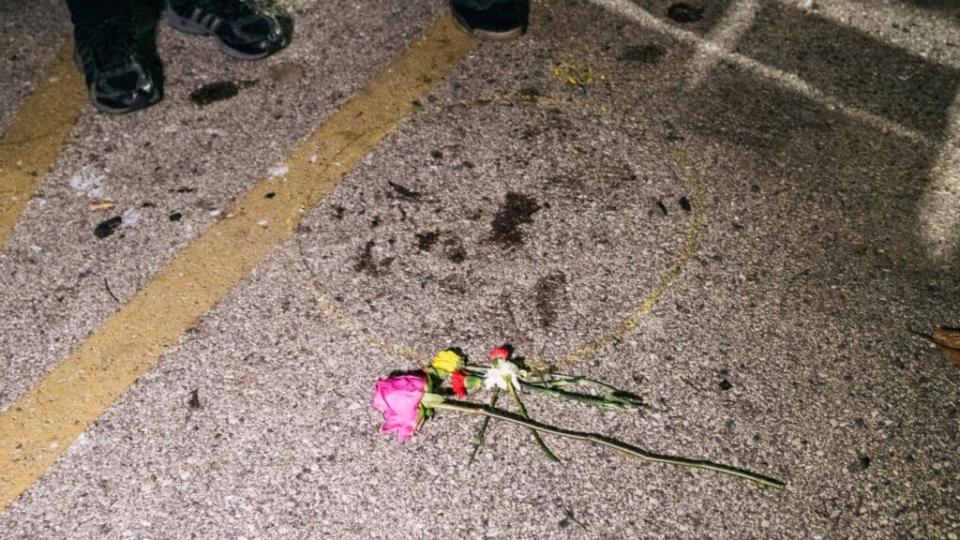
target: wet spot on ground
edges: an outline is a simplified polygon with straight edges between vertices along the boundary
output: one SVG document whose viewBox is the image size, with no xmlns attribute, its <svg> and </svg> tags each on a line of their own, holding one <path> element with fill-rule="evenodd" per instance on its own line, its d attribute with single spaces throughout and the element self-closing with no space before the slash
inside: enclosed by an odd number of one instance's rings
<svg viewBox="0 0 960 540">
<path fill-rule="evenodd" d="M 374 240 L 369 240 L 364 246 L 360 253 L 357 257 L 357 261 L 354 266 L 354 270 L 359 273 L 364 273 L 376 277 L 383 275 L 386 271 L 393 261 L 392 257 L 385 258 L 380 261 L 376 261 L 373 255 L 373 250 L 376 244 Z"/>
<path fill-rule="evenodd" d="M 453 237 L 448 239 L 444 243 L 444 255 L 452 262 L 459 264 L 463 263 L 467 257 L 467 252 L 460 237 Z"/>
<path fill-rule="evenodd" d="M 659 62 L 666 53 L 665 49 L 661 46 L 653 44 L 647 44 L 647 45 L 627 47 L 619 58 L 623 61 L 635 62 L 643 64 L 654 64 Z"/>
<path fill-rule="evenodd" d="M 195 104 L 202 107 L 218 101 L 226 100 L 235 97 L 241 89 L 251 86 L 257 81 L 218 81 L 212 83 L 206 84 L 195 90 L 189 95 L 189 99 Z"/>
<path fill-rule="evenodd" d="M 420 251 L 429 252 L 438 240 L 440 235 L 438 231 L 429 231 L 416 234 L 417 246 Z"/>
<path fill-rule="evenodd" d="M 565 290 L 567 282 L 566 274 L 560 272 L 555 272 L 539 279 L 535 287 L 536 307 L 540 322 L 541 327 L 548 328 L 554 325 L 556 321 L 560 311 L 565 303 Z"/>
<path fill-rule="evenodd" d="M 525 224 L 533 223 L 532 216 L 541 208 L 534 198 L 518 193 L 510 192 L 506 195 L 504 203 L 492 220 L 492 231 L 491 240 L 505 247 L 513 247 L 523 243 L 523 233 L 520 227 Z"/>
<path fill-rule="evenodd" d="M 670 6 L 667 11 L 667 16 L 674 21 L 680 23 L 690 23 L 699 21 L 702 19 L 704 11 L 703 7 L 694 6 L 683 2 L 678 2 Z"/>
</svg>

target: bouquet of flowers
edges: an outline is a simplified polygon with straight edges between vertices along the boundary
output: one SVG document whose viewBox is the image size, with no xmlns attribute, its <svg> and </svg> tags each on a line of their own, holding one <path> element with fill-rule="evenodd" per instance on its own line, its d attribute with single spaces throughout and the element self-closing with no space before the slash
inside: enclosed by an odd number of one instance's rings
<svg viewBox="0 0 960 540">
<path fill-rule="evenodd" d="M 383 413 L 384 421 L 381 429 L 383 433 L 395 433 L 399 440 L 407 440 L 440 409 L 484 416 L 468 464 L 472 464 L 483 445 L 490 420 L 495 419 L 528 427 L 536 444 L 549 460 L 560 461 L 540 436 L 544 433 L 571 438 L 613 448 L 647 461 L 710 470 L 735 476 L 774 488 L 784 488 L 783 481 L 745 470 L 702 460 L 656 454 L 622 441 L 601 434 L 576 431 L 546 424 L 531 419 L 521 398 L 522 393 L 541 393 L 551 397 L 568 399 L 609 410 L 635 410 L 643 404 L 639 397 L 602 382 L 577 375 L 554 373 L 535 374 L 525 368 L 521 358 L 515 358 L 508 347 L 501 347 L 489 352 L 490 364 L 482 365 L 469 363 L 463 353 L 456 349 L 448 349 L 436 354 L 430 366 L 416 372 L 399 373 L 377 380 L 372 399 L 373 408 Z M 481 390 L 490 391 L 490 401 L 485 405 L 465 400 L 469 394 Z M 508 411 L 497 406 L 501 392 L 507 392 L 518 412 Z M 577 392 L 582 385 L 600 389 L 602 393 Z"/>
</svg>

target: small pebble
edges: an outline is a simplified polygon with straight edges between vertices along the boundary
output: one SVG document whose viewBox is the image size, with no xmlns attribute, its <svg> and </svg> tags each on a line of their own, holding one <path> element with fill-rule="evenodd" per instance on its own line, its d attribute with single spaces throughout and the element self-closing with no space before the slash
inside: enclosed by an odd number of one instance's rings
<svg viewBox="0 0 960 540">
<path fill-rule="evenodd" d="M 103 221 L 97 225 L 94 231 L 95 236 L 99 239 L 104 239 L 112 235 L 122 222 L 121 216 L 117 216 Z"/>
</svg>

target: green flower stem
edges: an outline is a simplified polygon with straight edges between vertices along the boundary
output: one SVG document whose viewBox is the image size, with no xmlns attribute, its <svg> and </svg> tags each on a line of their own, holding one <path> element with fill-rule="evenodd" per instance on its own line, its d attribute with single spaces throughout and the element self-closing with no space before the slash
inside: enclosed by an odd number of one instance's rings
<svg viewBox="0 0 960 540">
<path fill-rule="evenodd" d="M 573 375 L 554 374 L 561 379 L 555 380 L 541 378 L 533 381 L 519 380 L 523 389 L 548 395 L 552 397 L 569 399 L 575 401 L 609 410 L 636 410 L 642 405 L 637 398 L 618 397 L 618 393 L 623 394 L 614 386 L 595 380 Z M 599 396 L 562 390 L 563 386 L 572 386 L 585 382 L 613 391 L 605 396 Z M 469 373 L 479 376 L 484 376 L 489 367 L 466 365 L 462 368 Z"/>
<path fill-rule="evenodd" d="M 598 396 L 586 394 L 570 392 L 537 384 L 522 382 L 521 380 L 522 387 L 526 390 L 543 393 L 552 397 L 563 398 L 575 401 L 609 410 L 635 410 L 639 408 L 639 404 L 630 402 L 623 400 L 611 399 L 606 396 Z"/>
<path fill-rule="evenodd" d="M 548 374 L 527 380 L 521 379 L 520 382 L 524 385 L 536 386 L 540 388 L 554 388 L 577 385 L 583 383 L 591 384 L 615 392 L 622 391 L 616 387 L 599 380 L 587 378 L 582 376 L 559 373 L 550 373 Z M 461 368 L 466 372 L 478 375 L 485 375 L 490 367 L 466 364 Z"/>
<path fill-rule="evenodd" d="M 531 428 L 530 430 L 536 442 L 545 455 L 550 461 L 559 462 L 559 458 L 554 454 L 542 439 L 536 429 Z M 511 383 L 511 381 L 507 380 L 507 387 L 510 394 L 517 406 L 523 419 L 530 420 L 530 419 L 526 409 L 515 388 Z M 504 378 L 509 379 L 512 377 L 506 377 Z"/>
<path fill-rule="evenodd" d="M 552 426 L 493 407 L 474 403 L 442 401 L 431 406 L 440 409 L 451 410 L 471 414 L 483 415 L 487 418 L 494 418 L 543 432 L 611 447 L 625 452 L 646 461 L 676 465 L 690 468 L 710 470 L 752 481 L 771 488 L 783 489 L 786 483 L 770 477 L 733 467 L 700 460 L 656 454 L 610 437 L 599 434 L 569 430 Z"/>
<path fill-rule="evenodd" d="M 468 460 L 467 467 L 471 467 L 485 442 L 486 433 L 490 420 L 491 416 L 485 416 L 482 422 L 476 437 L 474 447 Z M 491 398 L 489 408 L 494 409 L 496 405 L 499 395 L 499 388 L 494 388 Z"/>
<path fill-rule="evenodd" d="M 530 380 L 530 384 L 542 384 L 560 386 L 571 385 L 575 385 L 583 383 L 587 383 L 613 391 L 621 391 L 617 388 L 600 380 L 593 379 L 578 375 L 574 375 L 559 373 L 547 373 L 540 377 L 539 380 Z"/>
</svg>

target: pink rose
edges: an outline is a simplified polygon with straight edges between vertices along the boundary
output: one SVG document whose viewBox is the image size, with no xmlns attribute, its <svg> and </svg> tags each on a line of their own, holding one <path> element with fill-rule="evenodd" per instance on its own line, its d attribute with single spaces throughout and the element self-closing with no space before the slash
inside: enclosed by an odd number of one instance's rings
<svg viewBox="0 0 960 540">
<path fill-rule="evenodd" d="M 381 433 L 389 433 L 395 431 L 398 439 L 402 441 L 409 440 L 417 426 L 418 422 L 420 404 L 425 392 L 426 381 L 421 377 L 412 375 L 401 375 L 378 380 L 372 397 L 372 407 L 384 414 L 384 422 L 381 428 Z"/>
</svg>

